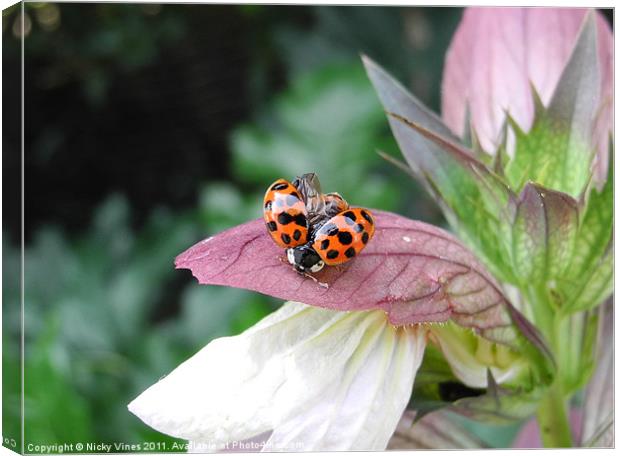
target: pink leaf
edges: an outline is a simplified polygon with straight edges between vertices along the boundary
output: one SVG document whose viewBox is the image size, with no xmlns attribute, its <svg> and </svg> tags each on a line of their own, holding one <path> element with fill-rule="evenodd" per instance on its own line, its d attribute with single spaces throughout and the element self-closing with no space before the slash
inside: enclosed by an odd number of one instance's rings
<svg viewBox="0 0 620 456">
<path fill-rule="evenodd" d="M 454 36 L 446 57 L 442 86 L 442 115 L 447 125 L 458 135 L 463 136 L 466 123 L 466 110 L 470 111 L 471 120 L 483 148 L 493 154 L 499 144 L 501 132 L 505 119 L 505 112 L 509 112 L 524 131 L 531 127 L 535 110 L 530 83 L 534 86 L 544 104 L 548 105 L 563 70 L 570 56 L 587 9 L 565 8 L 468 8 Z M 601 95 L 599 102 L 600 112 L 595 125 L 593 144 L 599 151 L 600 155 L 596 164 L 597 177 L 604 179 L 607 166 L 607 153 L 608 139 L 612 125 L 612 91 L 613 41 L 610 29 L 602 16 L 597 13 L 597 30 Z"/>
<path fill-rule="evenodd" d="M 316 281 L 298 274 L 286 261 L 284 250 L 276 246 L 269 236 L 262 220 L 255 220 L 228 230 L 193 246 L 176 258 L 176 267 L 190 269 L 200 283 L 244 288 L 283 299 L 297 301 L 311 305 L 345 311 L 381 308 L 393 324 L 400 325 L 430 322 L 441 322 L 451 319 L 460 325 L 477 329 L 483 336 L 502 343 L 513 344 L 519 336 L 517 328 L 531 340 L 536 339 L 533 329 L 517 315 L 500 290 L 499 286 L 469 250 L 450 234 L 436 227 L 383 211 L 374 211 L 376 224 L 375 236 L 356 258 L 342 266 L 327 267 L 315 275 Z"/>
</svg>

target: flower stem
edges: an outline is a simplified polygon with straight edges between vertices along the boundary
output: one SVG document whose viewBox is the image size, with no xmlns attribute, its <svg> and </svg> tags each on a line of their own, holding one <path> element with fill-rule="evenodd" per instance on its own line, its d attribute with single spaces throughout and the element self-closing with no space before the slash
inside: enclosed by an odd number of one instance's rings
<svg viewBox="0 0 620 456">
<path fill-rule="evenodd" d="M 536 324 L 550 343 L 550 347 L 559 362 L 555 380 L 550 386 L 545 396 L 539 403 L 537 415 L 541 438 L 544 448 L 565 448 L 573 446 L 570 424 L 568 419 L 566 401 L 562 383 L 563 375 L 562 370 L 566 368 L 566 359 L 563 358 L 571 341 L 567 340 L 567 332 L 561 324 L 567 321 L 554 310 L 547 290 L 533 287 L 529 291 L 529 299 L 533 305 L 532 310 Z"/>
<path fill-rule="evenodd" d="M 562 393 L 560 384 L 556 383 L 549 388 L 546 398 L 542 399 L 539 405 L 537 416 L 542 442 L 545 448 L 561 448 L 572 447 L 572 439 L 569 421 L 567 415 L 566 404 Z"/>
</svg>

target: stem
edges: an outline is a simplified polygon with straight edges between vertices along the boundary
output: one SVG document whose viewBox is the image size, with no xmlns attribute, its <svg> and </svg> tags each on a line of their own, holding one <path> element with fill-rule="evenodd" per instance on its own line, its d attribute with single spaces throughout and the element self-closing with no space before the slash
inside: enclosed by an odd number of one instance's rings
<svg viewBox="0 0 620 456">
<path fill-rule="evenodd" d="M 572 439 L 569 421 L 567 416 L 566 405 L 561 389 L 560 384 L 556 382 L 549 389 L 546 396 L 540 401 L 537 416 L 542 442 L 545 448 L 563 448 L 572 447 Z"/>
<path fill-rule="evenodd" d="M 532 305 L 532 310 L 536 324 L 547 339 L 556 358 L 558 369 L 555 380 L 539 403 L 537 417 L 542 443 L 545 448 L 567 448 L 573 446 L 571 430 L 567 412 L 566 402 L 562 382 L 564 370 L 568 367 L 566 357 L 572 355 L 570 348 L 571 344 L 569 328 L 566 326 L 567 320 L 553 310 L 547 291 L 540 288 L 532 287 L 529 291 L 529 300 Z"/>
</svg>

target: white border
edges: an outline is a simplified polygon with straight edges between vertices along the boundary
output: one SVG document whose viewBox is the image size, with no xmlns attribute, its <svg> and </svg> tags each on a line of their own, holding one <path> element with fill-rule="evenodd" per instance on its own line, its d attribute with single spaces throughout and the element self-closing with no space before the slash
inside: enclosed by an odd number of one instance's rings
<svg viewBox="0 0 620 456">
<path fill-rule="evenodd" d="M 130 2 L 97 2 L 84 0 L 78 3 L 188 3 L 223 4 L 314 5 L 346 5 L 391 6 L 470 6 L 473 4 L 461 1 L 446 1 L 428 0 L 424 2 L 418 2 L 403 0 L 393 0 L 385 3 L 341 0 L 335 1 L 316 0 L 311 2 L 289 1 L 259 1 L 255 0 L 239 1 L 234 0 L 201 2 L 197 1 L 176 1 L 172 0 L 164 2 L 141 0 Z M 615 3 L 608 1 L 569 1 L 547 0 L 542 5 L 532 0 L 526 2 L 484 1 L 476 1 L 475 6 L 534 6 L 608 8 L 613 8 Z M 24 198 L 23 135 L 24 127 L 22 110 L 22 166 L 21 170 L 22 178 L 22 193 L 21 197 L 22 207 L 22 246 L 23 244 L 23 228 L 24 216 L 23 207 Z M 511 454 L 521 455 L 533 450 L 484 450 L 485 455 L 493 456 L 501 454 L 505 451 L 510 451 Z M 454 452 L 445 450 L 421 451 L 416 450 L 416 454 L 448 455 Z M 581 449 L 575 451 L 599 454 L 609 454 L 609 450 Z M 18 2 L 11 0 L 0 0 L 0 4 L 3 10 Z M 411 451 L 391 451 L 390 454 L 402 456 L 412 456 Z M 0 455 L 10 455 L 17 454 L 4 447 L 0 446 Z M 615 69 L 618 62 L 614 58 L 614 77 L 615 87 L 618 87 L 618 73 Z M 23 277 L 24 257 L 22 248 L 21 292 L 23 297 Z M 619 203 L 614 192 L 614 215 L 618 213 Z M 543 450 L 536 450 L 538 454 L 550 454 L 559 450 Z M 620 318 L 617 311 L 615 313 L 614 330 L 618 325 Z M 616 130 L 617 108 L 615 105 L 614 110 L 614 133 Z M 23 360 L 23 300 L 22 302 L 22 364 Z M 614 163 L 614 175 L 617 176 L 619 167 L 617 159 Z M 457 450 L 469 455 L 481 450 Z M 614 229 L 614 234 L 617 239 L 620 232 L 617 223 Z M 617 373 L 618 363 L 614 362 L 614 378 L 618 378 Z M 618 424 L 616 419 L 614 425 L 615 436 L 618 437 Z M 311 453 L 318 456 L 331 454 L 339 455 L 343 453 Z M 23 444 L 23 398 L 22 394 L 22 446 Z M 614 361 L 617 360 L 618 347 L 615 343 Z M 23 75 L 23 41 L 22 43 L 22 79 Z M 300 453 L 282 453 L 294 456 L 299 456 Z M 617 252 L 614 252 L 614 262 L 617 261 Z M 0 176 L 0 198 L 2 190 L 1 185 L 2 179 Z M 23 390 L 23 364 L 22 366 L 22 392 Z M 614 394 L 616 406 L 618 394 Z M 3 114 L 0 111 L 0 126 Z M 616 42 L 616 37 L 614 33 L 614 49 Z M 616 286 L 616 279 L 614 275 L 614 289 Z M 349 452 L 345 454 L 359 454 L 356 452 Z M 22 89 L 22 107 L 24 94 Z M 364 455 L 375 452 L 363 452 Z M 613 392 L 617 392 L 617 384 Z M 0 223 L 2 216 L 0 210 Z M 0 363 L 0 376 L 2 367 Z M 0 60 L 0 71 L 2 65 Z M 159 455 L 166 453 L 155 453 Z M 2 279 L 0 274 L 0 284 Z M 616 303 L 614 298 L 614 308 Z"/>
</svg>

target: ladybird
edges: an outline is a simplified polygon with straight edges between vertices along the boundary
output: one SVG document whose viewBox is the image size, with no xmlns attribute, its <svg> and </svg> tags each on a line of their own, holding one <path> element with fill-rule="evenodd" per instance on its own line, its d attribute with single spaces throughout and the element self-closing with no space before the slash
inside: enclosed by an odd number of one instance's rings
<svg viewBox="0 0 620 456">
<path fill-rule="evenodd" d="M 360 253 L 374 235 L 374 220 L 370 211 L 362 208 L 349 208 L 326 221 L 319 229 L 314 232 L 312 238 L 307 244 L 287 249 L 287 259 L 295 268 L 299 272 L 318 272 L 326 265 L 338 265 L 348 261 Z"/>
<path fill-rule="evenodd" d="M 357 255 L 366 245 L 370 240 L 374 234 L 374 220 L 369 210 L 361 208 L 352 208 L 338 214 L 330 219 L 320 228 L 315 233 L 312 240 L 312 246 L 327 265 L 335 265 L 344 263 Z"/>
<path fill-rule="evenodd" d="M 275 243 L 282 248 L 290 248 L 306 244 L 308 241 L 308 233 L 309 229 L 307 208 L 297 188 L 291 183 L 283 179 L 277 179 L 268 189 L 264 198 L 263 214 L 267 229 Z"/>
</svg>

